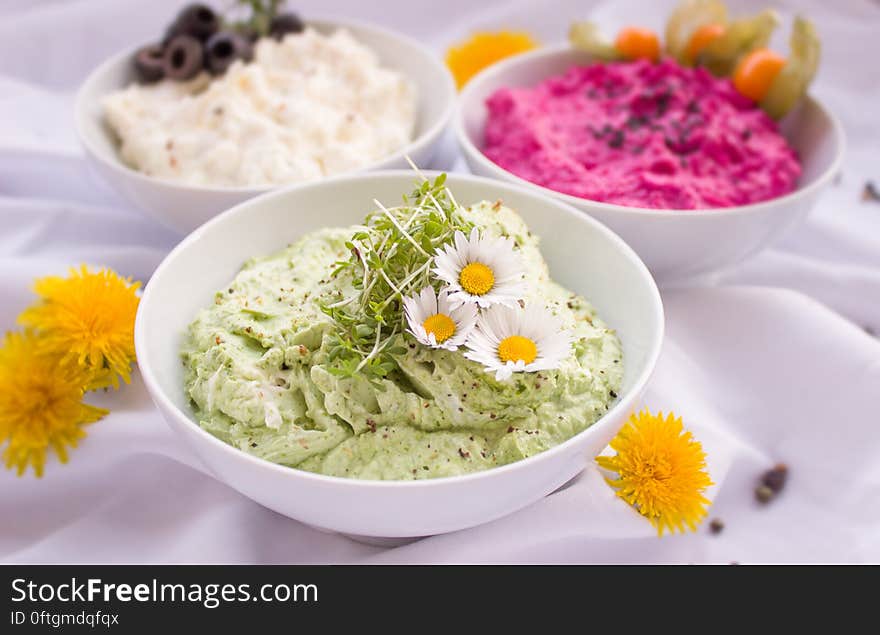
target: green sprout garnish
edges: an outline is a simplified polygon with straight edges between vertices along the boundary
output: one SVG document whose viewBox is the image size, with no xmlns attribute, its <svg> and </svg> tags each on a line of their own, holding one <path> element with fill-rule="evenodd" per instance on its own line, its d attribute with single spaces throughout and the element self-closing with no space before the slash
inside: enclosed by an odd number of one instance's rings
<svg viewBox="0 0 880 635">
<path fill-rule="evenodd" d="M 432 181 L 426 178 L 409 196 L 404 196 L 402 205 L 389 208 L 376 201 L 377 210 L 369 215 L 345 245 L 351 254 L 350 259 L 336 262 L 332 276 L 337 276 L 344 272 L 351 276 L 355 292 L 351 296 L 320 307 L 333 321 L 334 329 L 329 350 L 330 372 L 341 377 L 364 376 L 374 383 L 398 368 L 394 357 L 406 353 L 402 337 L 405 326 L 403 299 L 428 286 L 439 288 L 431 273 L 434 256 L 438 248 L 451 242 L 457 230 L 469 234 L 473 224 L 464 219 L 463 211 L 445 185 L 446 174 L 442 174 Z"/>
<path fill-rule="evenodd" d="M 286 0 L 237 0 L 237 4 L 245 8 L 249 9 L 248 19 L 233 23 L 232 26 L 237 30 L 244 32 L 251 32 L 256 34 L 261 37 L 268 35 L 273 19 L 278 15 L 280 10 L 285 4 Z"/>
</svg>

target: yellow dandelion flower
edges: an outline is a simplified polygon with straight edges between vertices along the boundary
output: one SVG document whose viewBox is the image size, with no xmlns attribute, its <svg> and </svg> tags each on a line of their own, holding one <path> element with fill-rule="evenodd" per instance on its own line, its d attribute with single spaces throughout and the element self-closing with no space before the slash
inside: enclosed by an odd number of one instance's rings
<svg viewBox="0 0 880 635">
<path fill-rule="evenodd" d="M 134 322 L 139 300 L 136 292 L 140 285 L 105 268 L 91 273 L 84 264 L 79 270 L 72 269 L 68 278 L 52 276 L 35 281 L 34 290 L 40 297 L 39 301 L 19 316 L 19 323 L 39 331 L 40 350 L 45 353 L 60 354 L 64 363 L 75 362 L 91 372 L 90 389 L 111 385 L 118 389 L 120 376 L 127 384 L 130 380 L 130 367 L 135 358 L 134 339 Z"/>
<path fill-rule="evenodd" d="M 671 413 L 665 419 L 662 412 L 655 416 L 646 409 L 637 415 L 633 414 L 609 446 L 618 453 L 613 457 L 601 456 L 596 459 L 600 467 L 616 473 L 617 479 L 606 478 L 607 482 L 617 490 L 617 495 L 635 508 L 657 528 L 660 536 L 666 528 L 671 532 L 684 531 L 686 526 L 692 530 L 704 519 L 710 502 L 703 494 L 712 483 L 706 469 L 706 456 L 700 443 L 694 439 L 691 433 L 683 430 L 682 420 Z"/>
<path fill-rule="evenodd" d="M 67 462 L 67 448 L 76 446 L 79 439 L 85 436 L 82 426 L 100 419 L 107 414 L 106 410 L 82 403 L 85 387 L 90 378 L 89 370 L 76 365 L 62 365 L 58 356 L 41 352 L 37 335 L 30 331 L 22 333 L 7 333 L 0 352 L 0 444 L 6 443 L 3 459 L 7 468 L 15 468 L 20 476 L 31 466 L 38 477 L 42 475 L 46 452 L 51 447 L 62 462 Z"/>
<path fill-rule="evenodd" d="M 474 75 L 483 69 L 507 57 L 533 49 L 539 45 L 527 32 L 501 31 L 499 32 L 479 32 L 474 34 L 466 41 L 457 46 L 450 47 L 447 52 L 445 60 L 448 67 L 452 73 L 459 89 Z"/>
</svg>

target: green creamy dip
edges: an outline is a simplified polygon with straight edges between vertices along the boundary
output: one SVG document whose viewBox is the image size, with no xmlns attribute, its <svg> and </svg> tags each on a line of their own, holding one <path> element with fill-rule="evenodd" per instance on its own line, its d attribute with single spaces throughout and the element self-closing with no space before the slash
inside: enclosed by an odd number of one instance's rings
<svg viewBox="0 0 880 635">
<path fill-rule="evenodd" d="M 185 368 L 185 387 L 201 427 L 244 452 L 273 462 L 326 475 L 366 479 L 405 480 L 461 475 L 513 462 L 549 449 L 587 428 L 609 409 L 620 388 L 623 372 L 621 345 L 615 333 L 604 325 L 586 300 L 551 281 L 537 241 L 515 211 L 484 201 L 465 210 L 465 217 L 486 235 L 505 235 L 515 239 L 532 295 L 525 302 L 541 302 L 561 318 L 575 339 L 570 353 L 557 370 L 515 374 L 504 382 L 463 356 L 463 349 L 453 352 L 420 345 L 408 334 L 398 337 L 407 352 L 396 357 L 398 367 L 377 385 L 361 377 L 340 377 L 328 372 L 331 320 L 319 307 L 353 294 L 350 274 L 331 275 L 334 263 L 349 256 L 345 244 L 355 230 L 347 227 L 315 231 L 278 253 L 248 261 L 234 280 L 215 295 L 215 305 L 201 311 L 189 328 L 182 351 Z"/>
</svg>

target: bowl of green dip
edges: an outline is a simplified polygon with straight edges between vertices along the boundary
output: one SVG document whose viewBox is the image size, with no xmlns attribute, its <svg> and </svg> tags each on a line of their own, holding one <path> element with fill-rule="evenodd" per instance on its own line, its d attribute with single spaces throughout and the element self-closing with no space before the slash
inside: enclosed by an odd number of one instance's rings
<svg viewBox="0 0 880 635">
<path fill-rule="evenodd" d="M 522 187 L 473 176 L 450 174 L 445 183 L 456 216 L 483 235 L 506 238 L 513 246 L 528 290 L 520 304 L 542 303 L 570 337 L 571 349 L 551 368 L 500 379 L 459 350 L 425 347 L 391 319 L 381 340 L 384 356 L 361 369 L 345 356 L 366 354 L 376 329 L 357 324 L 357 312 L 340 337 L 334 307 L 347 305 L 363 289 L 360 272 L 344 263 L 358 258 L 357 238 L 384 206 L 398 210 L 402 196 L 418 190 L 421 178 L 435 179 L 438 174 L 391 171 L 330 179 L 267 194 L 234 207 L 193 232 L 167 256 L 145 288 L 136 323 L 135 337 L 139 366 L 151 396 L 171 428 L 219 480 L 270 509 L 321 529 L 374 538 L 405 538 L 444 533 L 488 522 L 535 502 L 577 475 L 607 444 L 637 406 L 656 363 L 663 336 L 663 309 L 655 283 L 639 257 L 609 229 L 568 205 Z M 397 257 L 413 248 L 414 265 L 431 241 L 423 237 L 412 247 L 402 240 Z M 347 338 L 364 328 L 364 343 Z M 389 306 L 399 306 L 401 298 L 388 294 Z"/>
</svg>

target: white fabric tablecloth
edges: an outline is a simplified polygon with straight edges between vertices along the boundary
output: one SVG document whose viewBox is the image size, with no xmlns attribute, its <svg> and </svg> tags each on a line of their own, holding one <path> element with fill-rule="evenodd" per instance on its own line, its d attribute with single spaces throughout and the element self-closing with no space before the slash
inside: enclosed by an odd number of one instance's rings
<svg viewBox="0 0 880 635">
<path fill-rule="evenodd" d="M 711 517 L 723 519 L 726 529 L 716 537 L 705 524 L 698 533 L 658 539 L 651 526 L 618 500 L 591 466 L 571 485 L 524 510 L 487 525 L 394 548 L 371 546 L 317 531 L 261 507 L 214 480 L 178 442 L 155 411 L 138 376 L 121 392 L 99 397 L 113 413 L 94 427 L 65 467 L 52 460 L 42 480 L 0 472 L 0 560 L 8 562 L 451 563 L 456 562 L 553 563 L 610 562 L 880 562 L 880 390 L 880 345 L 863 327 L 880 332 L 880 203 L 860 201 L 864 181 L 880 178 L 880 65 L 880 4 L 868 0 L 826 1 L 774 3 L 787 18 L 800 9 L 815 19 L 823 39 L 825 59 L 813 90 L 843 121 L 849 145 L 840 179 L 828 189 L 810 219 L 771 249 L 732 270 L 663 293 L 669 334 L 645 403 L 654 410 L 676 410 L 707 448 L 713 481 Z M 81 262 L 107 265 L 144 281 L 178 238 L 130 207 L 88 174 L 72 128 L 72 94 L 91 68 L 119 48 L 155 37 L 180 3 L 169 0 L 1 0 L 0 15 L 0 328 L 14 328 L 15 315 L 31 301 L 31 280 Z M 440 51 L 475 28 L 528 28 L 546 42 L 561 40 L 571 18 L 591 16 L 612 30 L 634 21 L 658 28 L 673 2 L 488 0 L 476 6 L 471 0 L 366 2 L 303 0 L 291 3 L 305 15 L 327 14 L 373 21 L 418 37 Z M 754 502 L 753 489 L 759 474 L 779 460 L 791 466 L 785 493 L 767 507 Z M 436 167 L 464 169 L 450 142 Z M 766 1 L 731 2 L 741 11 L 766 5 Z M 776 49 L 788 50 L 781 36 Z"/>
</svg>

